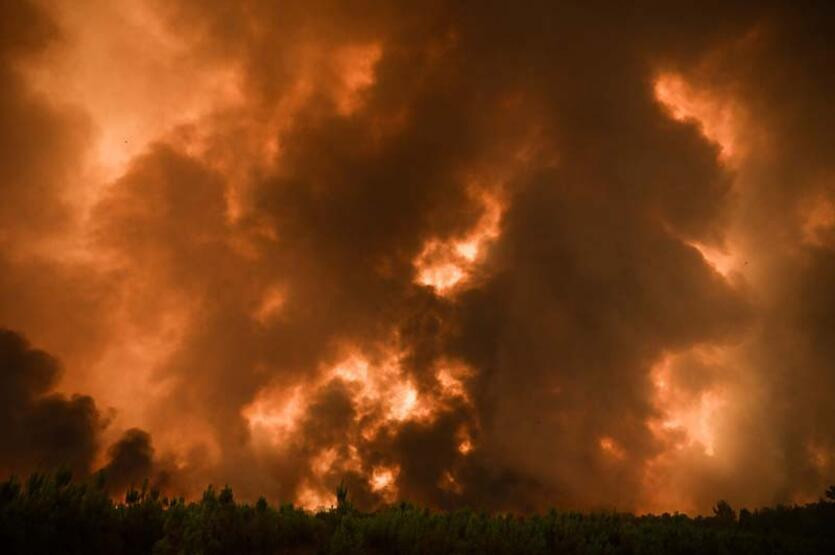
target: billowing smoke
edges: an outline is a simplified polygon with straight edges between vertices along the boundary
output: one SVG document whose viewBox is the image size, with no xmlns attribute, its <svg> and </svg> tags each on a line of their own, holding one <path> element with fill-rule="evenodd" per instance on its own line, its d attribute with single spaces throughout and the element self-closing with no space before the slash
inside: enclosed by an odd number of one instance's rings
<svg viewBox="0 0 835 555">
<path fill-rule="evenodd" d="M 4 472 L 28 471 L 40 468 L 50 469 L 54 466 L 62 466 L 82 474 L 88 472 L 96 452 L 98 431 L 104 425 L 92 397 L 75 395 L 69 398 L 59 394 L 48 394 L 49 389 L 55 384 L 59 370 L 58 362 L 45 352 L 31 348 L 23 337 L 11 331 L 0 329 L 0 378 L 2 401 L 0 405 L 0 435 L 2 444 L 0 466 Z"/>
<path fill-rule="evenodd" d="M 26 469 L 63 457 L 82 472 L 104 468 L 118 489 L 148 478 L 169 490 L 192 495 L 208 482 L 231 484 L 242 498 L 265 495 L 314 507 L 332 502 L 331 492 L 342 480 L 365 509 L 404 498 L 435 507 L 469 506 L 524 511 L 549 507 L 706 511 L 718 497 L 748 505 L 813 499 L 835 475 L 835 168 L 831 135 L 835 16 L 824 4 L 798 6 L 725 2 L 691 7 L 651 2 L 558 3 L 356 2 L 90 2 L 8 2 L 4 5 L 0 105 L 2 196 L 0 213 L 0 325 L 20 331 L 67 367 L 59 381 L 55 360 L 9 334 L 15 362 L 3 363 L 9 428 L 8 469 Z M 53 438 L 55 421 L 78 432 L 72 453 Z M 66 398 L 51 391 L 86 391 L 91 397 Z"/>
</svg>

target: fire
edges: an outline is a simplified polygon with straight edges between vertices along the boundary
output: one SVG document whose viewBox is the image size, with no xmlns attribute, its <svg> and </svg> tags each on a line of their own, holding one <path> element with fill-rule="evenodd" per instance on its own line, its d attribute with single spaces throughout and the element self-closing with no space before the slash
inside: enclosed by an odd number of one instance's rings
<svg viewBox="0 0 835 555">
<path fill-rule="evenodd" d="M 446 240 L 431 239 L 427 241 L 414 263 L 417 270 L 416 283 L 433 288 L 437 294 L 444 296 L 452 294 L 467 281 L 489 245 L 499 235 L 502 210 L 502 206 L 496 197 L 483 193 L 479 199 L 483 207 L 483 214 L 476 226 L 463 237 Z"/>
<path fill-rule="evenodd" d="M 335 448 L 331 447 L 324 450 L 311 460 L 311 468 L 318 477 L 326 474 L 330 471 L 337 459 L 338 454 Z"/>
<path fill-rule="evenodd" d="M 386 502 L 393 502 L 396 498 L 398 491 L 396 484 L 396 479 L 400 471 L 400 467 L 396 465 L 392 466 L 377 466 L 373 468 L 368 481 L 370 487 L 372 491 L 381 495 Z"/>
<path fill-rule="evenodd" d="M 435 410 L 432 400 L 420 394 L 411 379 L 404 376 L 400 364 L 402 354 L 393 350 L 373 364 L 359 353 L 352 353 L 345 359 L 333 367 L 326 375 L 332 379 L 337 378 L 345 382 L 352 394 L 358 421 L 372 422 L 362 433 L 367 437 L 371 437 L 383 424 L 413 420 L 427 420 L 433 417 Z"/>
<path fill-rule="evenodd" d="M 457 448 L 458 452 L 462 455 L 468 455 L 473 451 L 474 447 L 473 441 L 469 431 L 466 427 L 463 427 L 458 430 L 457 436 L 458 444 Z"/>
<path fill-rule="evenodd" d="M 680 449 L 690 446 L 696 446 L 709 456 L 716 455 L 716 430 L 717 420 L 726 401 L 720 389 L 707 389 L 694 393 L 679 388 L 672 378 L 672 368 L 676 361 L 675 357 L 668 355 L 652 369 L 651 376 L 655 389 L 656 407 L 662 415 L 660 419 L 651 421 L 648 426 L 660 438 L 678 437 L 679 432 L 683 437 L 675 442 L 675 448 Z"/>
<path fill-rule="evenodd" d="M 302 386 L 299 385 L 289 389 L 279 388 L 268 388 L 260 392 L 253 401 L 242 410 L 242 416 L 247 422 L 254 437 L 264 438 L 271 444 L 280 445 L 295 432 L 305 409 L 304 396 Z"/>
<path fill-rule="evenodd" d="M 470 402 L 466 383 L 473 370 L 464 363 L 456 360 L 441 360 L 436 363 L 435 374 L 438 387 L 421 390 L 400 365 L 406 354 L 397 348 L 378 346 L 373 355 L 353 346 L 346 346 L 337 361 L 323 367 L 317 379 L 292 385 L 278 384 L 264 388 L 241 413 L 248 424 L 253 442 L 263 444 L 270 448 L 291 446 L 303 440 L 304 429 L 300 425 L 304 418 L 310 399 L 315 398 L 317 391 L 337 380 L 341 381 L 350 396 L 355 415 L 344 440 L 320 447 L 307 459 L 312 476 L 297 490 L 296 498 L 303 507 L 314 508 L 324 506 L 329 498 L 325 495 L 327 477 L 346 472 L 365 474 L 370 489 L 387 502 L 393 502 L 398 494 L 396 483 L 401 468 L 397 464 L 369 465 L 360 454 L 363 442 L 373 441 L 380 430 L 407 422 L 431 422 L 454 404 Z M 464 425 L 456 432 L 457 450 L 462 455 L 469 455 L 475 448 L 469 429 Z"/>
<path fill-rule="evenodd" d="M 442 475 L 437 484 L 440 489 L 452 492 L 460 495 L 463 491 L 462 487 L 451 471 L 447 470 Z"/>
<path fill-rule="evenodd" d="M 472 370 L 465 364 L 455 361 L 450 361 L 446 360 L 439 363 L 435 376 L 443 396 L 449 398 L 459 398 L 469 402 L 469 395 L 464 382 L 472 375 Z"/>
<path fill-rule="evenodd" d="M 731 163 L 741 155 L 739 136 L 739 106 L 715 97 L 706 91 L 694 87 L 680 75 L 672 73 L 661 73 L 654 82 L 654 92 L 656 97 L 674 119 L 681 121 L 694 121 L 698 123 L 702 132 L 706 138 L 719 146 L 721 159 Z"/>
<path fill-rule="evenodd" d="M 305 482 L 297 489 L 296 496 L 297 504 L 302 507 L 309 510 L 318 510 L 326 508 L 333 505 L 334 496 L 330 493 L 313 486 L 309 482 Z"/>
</svg>

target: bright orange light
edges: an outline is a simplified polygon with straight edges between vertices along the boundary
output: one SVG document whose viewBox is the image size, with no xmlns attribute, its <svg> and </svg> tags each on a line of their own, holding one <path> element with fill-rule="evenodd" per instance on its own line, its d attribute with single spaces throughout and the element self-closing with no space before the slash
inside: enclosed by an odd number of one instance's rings
<svg viewBox="0 0 835 555">
<path fill-rule="evenodd" d="M 467 455 L 471 453 L 474 449 L 474 445 L 469 431 L 466 427 L 463 427 L 458 430 L 457 436 L 458 444 L 457 448 L 459 453 L 463 455 Z"/>
<path fill-rule="evenodd" d="M 310 510 L 320 510 L 333 505 L 334 499 L 333 494 L 322 489 L 313 486 L 308 482 L 303 482 L 296 492 L 296 503 L 303 508 Z"/>
<path fill-rule="evenodd" d="M 480 195 L 479 200 L 482 204 L 484 212 L 476 226 L 463 237 L 444 241 L 433 239 L 427 241 L 414 263 L 417 270 L 416 283 L 431 287 L 441 296 L 453 294 L 461 285 L 465 284 L 468 278 L 490 243 L 499 235 L 502 207 L 498 199 L 485 193 Z"/>
<path fill-rule="evenodd" d="M 379 494 L 388 502 L 392 502 L 397 498 L 398 490 L 395 481 L 400 471 L 399 465 L 391 466 L 377 466 L 373 468 L 368 482 L 371 490 Z"/>
<path fill-rule="evenodd" d="M 255 399 L 242 410 L 242 415 L 247 421 L 254 438 L 265 438 L 269 444 L 282 445 L 296 430 L 305 408 L 305 403 L 302 386 L 296 386 L 289 389 L 279 388 L 268 388 L 259 392 Z"/>
<path fill-rule="evenodd" d="M 732 103 L 715 97 L 705 91 L 691 86 L 680 74 L 663 73 L 657 77 L 653 86 L 656 97 L 667 109 L 673 118 L 680 121 L 697 121 L 705 137 L 719 146 L 721 157 L 726 161 L 732 161 L 741 155 L 738 137 L 738 107 Z"/>
<path fill-rule="evenodd" d="M 695 394 L 680 389 L 672 379 L 671 370 L 676 361 L 674 356 L 668 354 L 651 370 L 651 376 L 655 389 L 655 407 L 661 412 L 662 417 L 649 423 L 650 429 L 661 438 L 671 437 L 667 432 L 683 433 L 683 439 L 674 443 L 678 450 L 688 446 L 699 446 L 707 456 L 715 456 L 717 419 L 725 402 L 721 390 L 715 389 L 702 390 Z"/>
<path fill-rule="evenodd" d="M 689 241 L 688 244 L 697 249 L 707 263 L 715 270 L 724 277 L 727 278 L 735 271 L 739 269 L 739 257 L 731 252 L 725 251 L 694 241 Z"/>
</svg>

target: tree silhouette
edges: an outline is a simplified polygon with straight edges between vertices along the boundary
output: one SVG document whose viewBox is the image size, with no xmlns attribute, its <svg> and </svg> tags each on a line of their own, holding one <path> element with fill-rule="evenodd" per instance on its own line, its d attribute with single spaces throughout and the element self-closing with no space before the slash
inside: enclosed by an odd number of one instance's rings
<svg viewBox="0 0 835 555">
<path fill-rule="evenodd" d="M 713 510 L 715 520 L 721 523 L 732 524 L 736 522 L 736 513 L 729 503 L 724 500 L 719 500 Z"/>
</svg>

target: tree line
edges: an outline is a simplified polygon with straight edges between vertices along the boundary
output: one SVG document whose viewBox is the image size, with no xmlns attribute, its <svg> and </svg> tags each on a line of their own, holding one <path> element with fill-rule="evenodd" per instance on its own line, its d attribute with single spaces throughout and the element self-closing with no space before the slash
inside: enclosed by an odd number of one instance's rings
<svg viewBox="0 0 835 555">
<path fill-rule="evenodd" d="M 66 553 L 103 554 L 389 554 L 664 554 L 835 553 L 835 487 L 830 487 L 820 501 L 811 504 L 736 511 L 722 500 L 715 507 L 713 516 L 691 518 L 682 514 L 643 515 L 612 512 L 581 513 L 556 511 L 530 516 L 494 514 L 467 509 L 441 513 L 402 502 L 371 513 L 355 510 L 343 486 L 336 491 L 336 505 L 313 513 L 290 504 L 273 506 L 262 497 L 252 504 L 237 502 L 231 489 L 208 487 L 199 500 L 188 502 L 182 498 L 169 498 L 145 485 L 128 490 L 123 500 L 113 501 L 107 490 L 103 472 L 84 480 L 73 480 L 68 471 L 32 475 L 23 482 L 13 476 L 0 484 L 0 552 L 14 554 Z"/>
</svg>

